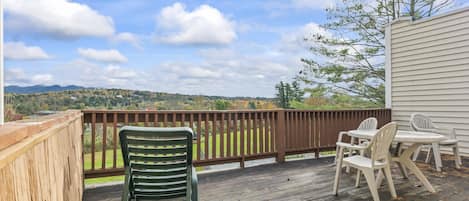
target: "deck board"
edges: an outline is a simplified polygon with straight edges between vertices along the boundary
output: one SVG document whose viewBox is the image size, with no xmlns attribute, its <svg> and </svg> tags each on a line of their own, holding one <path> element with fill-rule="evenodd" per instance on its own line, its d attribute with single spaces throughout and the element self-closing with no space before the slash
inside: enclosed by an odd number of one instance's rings
<svg viewBox="0 0 469 201">
<path fill-rule="evenodd" d="M 322 201 L 370 201 L 371 197 L 366 183 L 363 179 L 359 188 L 353 187 L 355 174 L 343 174 L 338 197 L 331 194 L 332 184 L 334 178 L 335 168 L 331 166 L 332 158 L 324 158 L 320 159 L 310 159 L 287 162 L 280 164 L 271 164 L 241 169 L 202 174 L 198 175 L 199 183 L 200 201 L 261 201 L 266 200 L 299 201 L 317 200 Z M 428 193 L 412 174 L 409 180 L 403 179 L 396 168 L 393 168 L 393 176 L 398 195 L 401 201 L 436 201 L 445 200 L 458 201 L 467 200 L 469 193 L 465 188 L 469 188 L 469 159 L 465 157 L 463 163 L 464 167 L 460 170 L 455 169 L 452 160 L 444 160 L 444 168 L 442 173 L 437 173 L 429 164 L 417 163 L 438 192 L 434 194 Z M 85 201 L 115 201 L 120 200 L 122 184 L 90 189 L 85 190 Z M 381 200 L 391 200 L 390 192 L 385 184 L 379 190 Z"/>
</svg>

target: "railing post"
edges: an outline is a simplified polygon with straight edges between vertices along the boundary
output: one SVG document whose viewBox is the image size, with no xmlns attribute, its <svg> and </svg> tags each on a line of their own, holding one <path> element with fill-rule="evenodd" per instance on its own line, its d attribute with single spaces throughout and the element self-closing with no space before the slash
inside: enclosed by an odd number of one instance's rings
<svg viewBox="0 0 469 201">
<path fill-rule="evenodd" d="M 279 163 L 281 163 L 285 161 L 285 152 L 286 142 L 285 117 L 285 110 L 282 109 L 277 111 L 277 133 L 276 140 L 277 156 L 276 161 Z"/>
</svg>

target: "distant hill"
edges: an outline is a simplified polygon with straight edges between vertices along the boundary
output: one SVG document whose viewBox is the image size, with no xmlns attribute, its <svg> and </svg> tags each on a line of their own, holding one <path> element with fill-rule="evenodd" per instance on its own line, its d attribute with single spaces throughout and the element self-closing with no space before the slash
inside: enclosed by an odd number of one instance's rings
<svg viewBox="0 0 469 201">
<path fill-rule="evenodd" d="M 38 113 L 40 111 L 61 111 L 69 109 L 97 109 L 120 110 L 228 110 L 263 109 L 274 109 L 278 107 L 275 104 L 274 99 L 261 97 L 232 97 L 197 95 L 188 95 L 173 93 L 158 92 L 135 90 L 113 89 L 86 88 L 78 86 L 35 86 L 27 87 L 9 86 L 5 95 L 5 99 L 6 107 L 10 108 L 12 114 L 19 114 L 27 116 Z"/>
<path fill-rule="evenodd" d="M 64 86 L 56 85 L 52 85 L 48 86 L 44 85 L 22 86 L 13 85 L 9 86 L 5 86 L 5 93 L 26 94 L 40 93 L 55 92 L 65 91 L 76 90 L 85 89 L 87 88 L 79 86 L 73 85 Z"/>
</svg>

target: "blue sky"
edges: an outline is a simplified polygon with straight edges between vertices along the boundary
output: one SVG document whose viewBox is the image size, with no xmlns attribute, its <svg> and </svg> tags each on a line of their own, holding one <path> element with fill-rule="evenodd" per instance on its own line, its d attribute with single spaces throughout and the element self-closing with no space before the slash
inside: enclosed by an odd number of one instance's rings
<svg viewBox="0 0 469 201">
<path fill-rule="evenodd" d="M 310 56 L 307 51 L 307 45 L 302 41 L 305 36 L 311 33 L 324 31 L 318 25 L 324 22 L 326 17 L 324 10 L 333 1 L 305 0 L 271 0 L 205 1 L 105 0 L 96 1 L 36 0 L 8 0 L 4 2 L 5 22 L 4 30 L 5 52 L 5 76 L 6 84 L 24 85 L 41 84 L 79 85 L 89 87 L 124 88 L 177 93 L 234 96 L 264 96 L 271 97 L 275 94 L 274 85 L 281 80 L 289 81 L 301 67 L 300 58 Z"/>
</svg>

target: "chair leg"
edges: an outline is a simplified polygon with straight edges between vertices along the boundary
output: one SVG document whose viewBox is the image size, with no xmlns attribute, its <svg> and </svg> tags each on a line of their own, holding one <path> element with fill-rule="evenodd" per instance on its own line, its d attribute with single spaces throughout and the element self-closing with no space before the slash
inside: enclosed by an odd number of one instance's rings
<svg viewBox="0 0 469 201">
<path fill-rule="evenodd" d="M 342 168 L 343 148 L 340 148 L 339 151 L 339 156 L 337 162 L 336 168 L 335 181 L 334 179 L 333 193 L 334 195 L 338 195 L 338 190 L 340 179 Z"/>
<path fill-rule="evenodd" d="M 440 172 L 441 172 L 442 163 L 441 158 L 440 150 L 439 148 L 439 144 L 437 143 L 433 143 L 432 145 L 434 156 L 436 167 L 437 171 Z"/>
<path fill-rule="evenodd" d="M 129 190 L 130 176 L 130 172 L 129 168 L 125 168 L 125 174 L 124 187 L 122 192 L 122 196 L 121 200 L 124 201 L 130 201 L 131 199 L 130 193 Z"/>
<path fill-rule="evenodd" d="M 455 159 L 455 164 L 457 169 L 460 169 L 462 164 L 461 159 L 459 152 L 459 149 L 457 145 L 456 144 L 453 148 L 453 151 Z"/>
<path fill-rule="evenodd" d="M 375 179 L 374 173 L 372 169 L 363 169 L 363 172 L 366 179 L 371 193 L 374 201 L 380 201 L 379 196 Z"/>
<path fill-rule="evenodd" d="M 334 160 L 334 164 L 337 164 L 337 162 L 339 151 L 339 146 L 336 146 L 336 154 Z"/>
<path fill-rule="evenodd" d="M 431 155 L 432 149 L 433 148 L 429 147 L 427 153 L 426 160 L 425 158 L 425 163 L 429 163 L 430 159 L 431 159 Z"/>
<path fill-rule="evenodd" d="M 385 176 L 388 183 L 389 189 L 391 194 L 393 198 L 397 198 L 397 194 L 393 183 L 390 167 L 389 163 L 384 169 Z"/>
<path fill-rule="evenodd" d="M 416 161 L 418 158 L 419 154 L 421 150 L 421 147 L 420 147 L 414 152 L 413 157 L 413 159 L 411 160 Z"/>
<path fill-rule="evenodd" d="M 357 169 L 356 180 L 355 187 L 357 187 L 358 189 L 360 181 L 361 177 L 361 173 L 360 169 Z M 364 150 L 360 150 L 360 156 L 364 156 Z"/>
<path fill-rule="evenodd" d="M 356 177 L 355 187 L 357 187 L 358 189 L 360 181 L 361 177 L 361 172 L 358 168 L 357 170 Z"/>
</svg>

